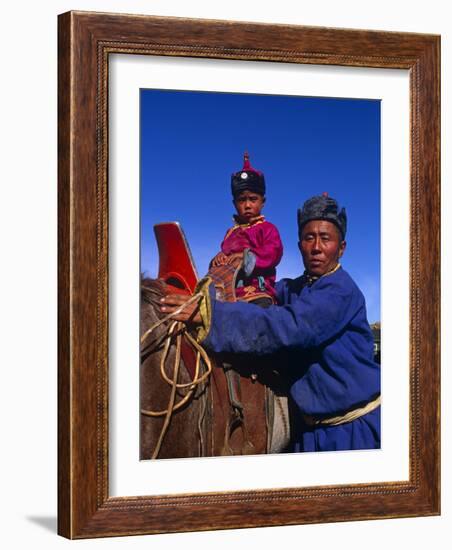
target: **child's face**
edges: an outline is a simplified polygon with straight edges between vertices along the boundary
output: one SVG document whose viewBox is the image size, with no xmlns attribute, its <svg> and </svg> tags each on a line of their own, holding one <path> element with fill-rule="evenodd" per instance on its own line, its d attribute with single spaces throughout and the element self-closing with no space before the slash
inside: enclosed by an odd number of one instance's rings
<svg viewBox="0 0 452 550">
<path fill-rule="evenodd" d="M 260 215 L 260 214 L 265 202 L 265 197 L 257 193 L 252 192 L 247 190 L 240 193 L 233 201 L 235 207 L 238 215 L 241 221 L 246 222 L 255 217 Z"/>
</svg>

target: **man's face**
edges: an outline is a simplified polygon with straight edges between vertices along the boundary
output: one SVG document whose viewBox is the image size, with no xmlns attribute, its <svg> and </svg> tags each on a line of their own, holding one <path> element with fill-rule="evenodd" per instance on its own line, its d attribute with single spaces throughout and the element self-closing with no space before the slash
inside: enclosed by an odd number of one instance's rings
<svg viewBox="0 0 452 550">
<path fill-rule="evenodd" d="M 254 217 L 259 216 L 263 207 L 265 202 L 265 198 L 260 194 L 249 191 L 242 191 L 233 201 L 234 205 L 237 211 L 237 213 L 241 221 L 245 223 Z"/>
<path fill-rule="evenodd" d="M 314 220 L 307 223 L 303 228 L 298 245 L 301 252 L 305 268 L 310 275 L 321 276 L 332 270 L 337 264 L 345 249 L 346 244 L 343 240 L 337 227 L 331 222 L 323 220 Z"/>
</svg>

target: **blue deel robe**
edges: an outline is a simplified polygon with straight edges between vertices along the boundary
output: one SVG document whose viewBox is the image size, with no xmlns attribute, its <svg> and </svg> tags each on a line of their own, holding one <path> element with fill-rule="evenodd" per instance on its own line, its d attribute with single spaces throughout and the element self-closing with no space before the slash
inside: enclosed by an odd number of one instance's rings
<svg viewBox="0 0 452 550">
<path fill-rule="evenodd" d="M 373 359 L 373 337 L 367 320 L 364 296 L 347 272 L 341 268 L 318 279 L 309 286 L 303 277 L 281 280 L 276 285 L 278 304 L 265 309 L 244 302 L 228 303 L 212 300 L 211 327 L 202 344 L 215 352 L 237 353 L 264 356 L 275 354 L 275 359 L 289 380 L 292 440 L 292 451 L 323 451 L 380 448 L 380 407 L 356 420 L 337 426 L 323 426 L 309 427 L 302 421 L 302 414 L 318 417 L 335 416 L 364 405 L 380 394 L 380 367 Z"/>
</svg>

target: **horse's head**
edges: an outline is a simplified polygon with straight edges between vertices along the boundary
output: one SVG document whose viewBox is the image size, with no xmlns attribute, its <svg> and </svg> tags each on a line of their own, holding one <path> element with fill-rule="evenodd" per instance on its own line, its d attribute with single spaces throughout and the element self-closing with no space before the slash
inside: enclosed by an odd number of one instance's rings
<svg viewBox="0 0 452 550">
<path fill-rule="evenodd" d="M 161 298 L 165 295 L 166 291 L 166 284 L 163 280 L 159 279 L 152 279 L 141 275 L 141 298 L 143 302 L 154 305 L 154 308 L 158 306 Z"/>
</svg>

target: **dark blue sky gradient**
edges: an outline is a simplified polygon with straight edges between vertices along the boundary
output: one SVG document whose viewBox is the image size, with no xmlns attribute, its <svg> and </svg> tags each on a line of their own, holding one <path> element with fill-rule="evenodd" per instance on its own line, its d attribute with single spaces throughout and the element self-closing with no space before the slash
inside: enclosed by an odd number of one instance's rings
<svg viewBox="0 0 452 550">
<path fill-rule="evenodd" d="M 303 270 L 297 246 L 296 209 L 308 198 L 326 191 L 347 209 L 348 219 L 347 248 L 341 263 L 355 280 L 365 294 L 370 322 L 380 320 L 380 102 L 376 100 L 346 99 L 154 90 L 141 90 L 141 269 L 153 278 L 157 274 L 158 260 L 153 229 L 153 224 L 164 221 L 179 221 L 184 229 L 200 276 L 206 273 L 209 261 L 217 252 L 227 228 L 232 225 L 233 208 L 230 187 L 230 174 L 242 168 L 244 149 L 249 151 L 252 166 L 264 172 L 267 186 L 267 200 L 263 213 L 280 231 L 284 246 L 284 256 L 277 270 L 277 278 L 298 276 Z"/>
</svg>

